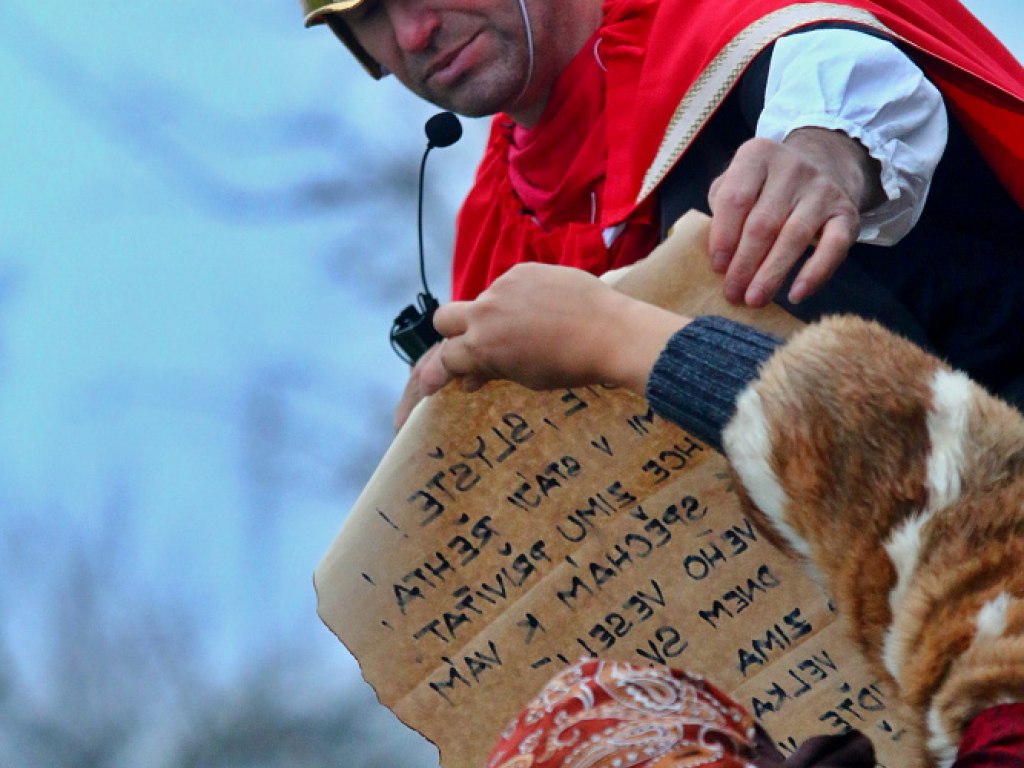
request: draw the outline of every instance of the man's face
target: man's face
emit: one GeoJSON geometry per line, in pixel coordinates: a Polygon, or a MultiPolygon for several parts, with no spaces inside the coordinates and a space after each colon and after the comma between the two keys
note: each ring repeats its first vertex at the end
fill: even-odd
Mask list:
{"type": "MultiPolygon", "coordinates": [[[[546,97],[550,84],[531,85],[528,93],[524,94],[530,65],[527,35],[518,0],[369,0],[342,17],[366,51],[416,94],[441,107],[469,116],[481,116],[524,106],[532,110],[531,101],[546,97]]],[[[549,25],[548,4],[527,0],[538,49],[549,25]]]]}

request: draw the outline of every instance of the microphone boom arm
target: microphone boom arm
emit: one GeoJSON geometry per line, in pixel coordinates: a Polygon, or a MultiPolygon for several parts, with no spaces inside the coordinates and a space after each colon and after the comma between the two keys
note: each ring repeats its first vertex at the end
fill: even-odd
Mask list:
{"type": "Polygon", "coordinates": [[[393,322],[390,334],[391,346],[401,359],[411,365],[442,338],[433,325],[433,316],[439,304],[430,291],[426,280],[423,235],[423,208],[425,172],[427,159],[432,148],[449,146],[461,139],[462,127],[457,117],[451,112],[442,112],[430,118],[424,126],[428,142],[420,164],[418,188],[418,206],[417,227],[420,274],[423,290],[417,297],[419,307],[410,304],[401,311],[393,322]]]}

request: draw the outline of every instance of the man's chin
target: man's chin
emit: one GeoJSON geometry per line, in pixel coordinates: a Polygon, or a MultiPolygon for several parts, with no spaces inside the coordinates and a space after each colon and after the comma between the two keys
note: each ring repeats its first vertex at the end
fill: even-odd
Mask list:
{"type": "Polygon", "coordinates": [[[463,116],[473,118],[491,115],[507,110],[513,106],[519,94],[518,85],[487,89],[479,83],[467,82],[445,93],[436,95],[432,94],[426,95],[427,100],[443,109],[449,110],[463,116]]]}
{"type": "Polygon", "coordinates": [[[455,105],[448,107],[442,107],[464,117],[471,118],[479,118],[494,115],[504,110],[500,107],[486,105],[480,106],[472,106],[462,107],[455,105]]]}

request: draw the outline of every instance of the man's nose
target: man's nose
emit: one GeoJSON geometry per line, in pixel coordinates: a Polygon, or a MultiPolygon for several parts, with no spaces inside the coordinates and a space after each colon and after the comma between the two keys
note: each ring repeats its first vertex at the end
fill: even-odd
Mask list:
{"type": "Polygon", "coordinates": [[[393,0],[388,5],[390,19],[398,46],[403,50],[412,53],[420,52],[429,47],[433,36],[440,25],[440,18],[437,11],[422,0],[393,0]]]}

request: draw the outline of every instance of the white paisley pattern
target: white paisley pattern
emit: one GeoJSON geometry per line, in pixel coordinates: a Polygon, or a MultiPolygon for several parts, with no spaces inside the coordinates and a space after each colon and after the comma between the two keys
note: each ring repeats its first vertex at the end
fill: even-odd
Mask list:
{"type": "Polygon", "coordinates": [[[753,721],[744,710],[703,679],[663,667],[644,667],[602,660],[584,660],[555,677],[506,730],[487,763],[488,768],[689,768],[699,766],[745,766],[756,737],[753,721]]]}

